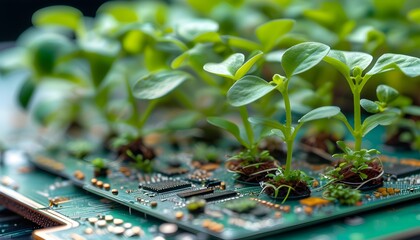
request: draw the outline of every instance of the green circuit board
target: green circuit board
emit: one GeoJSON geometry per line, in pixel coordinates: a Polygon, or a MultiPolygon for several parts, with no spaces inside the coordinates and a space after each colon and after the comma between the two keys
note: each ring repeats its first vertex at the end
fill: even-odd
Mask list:
{"type": "MultiPolygon", "coordinates": [[[[91,194],[74,185],[68,180],[36,169],[26,161],[19,164],[12,164],[4,166],[0,168],[0,195],[2,200],[9,197],[9,201],[0,201],[0,204],[5,204],[6,207],[11,207],[11,202],[28,207],[22,212],[18,212],[25,217],[40,224],[40,229],[36,230],[32,235],[37,239],[131,239],[135,238],[150,239],[158,236],[167,237],[159,231],[159,227],[165,223],[152,217],[133,211],[124,206],[109,200],[91,194]],[[47,223],[49,214],[46,211],[58,213],[53,228],[49,228],[52,224],[47,223]],[[66,226],[62,221],[68,223],[66,226]],[[48,227],[44,229],[41,227],[48,227]]],[[[176,237],[195,236],[180,230],[176,230],[169,239],[175,239],[176,237]]]]}
{"type": "MultiPolygon", "coordinates": [[[[385,148],[381,148],[382,153],[387,155],[392,161],[384,162],[386,172],[382,188],[392,189],[391,194],[377,195],[377,189],[362,192],[362,201],[356,206],[345,206],[331,202],[327,204],[309,208],[304,203],[297,200],[288,200],[283,205],[281,200],[274,199],[261,192],[261,187],[246,184],[236,181],[235,174],[228,172],[222,167],[210,172],[202,173],[191,167],[191,159],[184,154],[168,153],[159,159],[160,166],[157,171],[148,175],[131,169],[131,174],[124,174],[120,171],[122,166],[120,161],[112,161],[108,163],[110,172],[106,177],[98,177],[92,185],[93,173],[93,165],[88,161],[71,158],[65,153],[59,151],[52,154],[43,153],[34,157],[33,162],[41,168],[72,180],[76,184],[90,192],[165,221],[173,222],[184,229],[196,233],[203,232],[215,237],[225,239],[232,239],[255,238],[280,233],[363,212],[420,198],[420,177],[418,173],[418,167],[399,164],[405,160],[418,161],[418,152],[392,152],[385,148]],[[192,195],[207,200],[204,213],[196,214],[190,213],[186,207],[188,199],[185,195],[192,195]],[[256,202],[256,207],[250,213],[240,213],[226,209],[229,203],[238,204],[243,198],[256,202]],[[170,160],[175,158],[180,161],[186,172],[168,175],[162,171],[170,160]],[[398,169],[405,165],[412,173],[401,178],[391,177],[393,170],[398,169]],[[206,179],[197,181],[191,177],[197,174],[204,174],[206,179]],[[73,175],[77,171],[84,173],[84,180],[78,179],[73,175]],[[106,189],[95,184],[100,181],[111,186],[106,189]],[[225,183],[225,188],[220,187],[221,182],[225,183]]],[[[312,189],[312,197],[321,198],[321,191],[316,191],[326,183],[319,177],[326,165],[312,164],[306,161],[298,161],[294,163],[309,175],[319,180],[320,186],[312,189]]]]}

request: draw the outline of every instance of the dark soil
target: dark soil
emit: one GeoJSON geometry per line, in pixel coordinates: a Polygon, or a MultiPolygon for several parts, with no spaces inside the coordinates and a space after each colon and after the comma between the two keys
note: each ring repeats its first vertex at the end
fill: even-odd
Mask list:
{"type": "MultiPolygon", "coordinates": [[[[296,199],[305,198],[310,196],[311,192],[306,182],[302,181],[285,181],[287,180],[276,181],[270,178],[267,182],[277,187],[281,185],[287,185],[292,187],[294,189],[291,189],[288,198],[292,199],[296,199]]],[[[276,198],[281,200],[285,198],[289,189],[290,188],[284,187],[279,189],[278,194],[276,198]]],[[[275,192],[273,188],[267,187],[269,188],[265,188],[264,192],[270,196],[274,198],[274,196],[275,192]]]]}
{"type": "Polygon", "coordinates": [[[139,155],[139,154],[143,156],[143,159],[147,159],[152,160],[156,157],[155,151],[151,148],[145,145],[142,138],[137,138],[130,143],[126,145],[124,145],[118,148],[117,151],[118,158],[123,160],[124,161],[134,161],[134,160],[126,154],[127,150],[129,150],[135,155],[139,155]]]}
{"type": "Polygon", "coordinates": [[[228,170],[233,171],[239,173],[239,177],[237,180],[248,183],[259,183],[259,182],[268,180],[269,179],[265,176],[270,173],[275,173],[278,167],[277,161],[271,161],[261,162],[259,166],[253,166],[249,167],[245,166],[242,165],[243,161],[244,160],[231,160],[226,163],[226,168],[227,166],[228,170]],[[260,172],[260,173],[253,175],[251,175],[258,172],[260,172]]]}
{"type": "MultiPolygon", "coordinates": [[[[367,165],[371,168],[363,170],[362,169],[362,173],[366,174],[368,176],[367,179],[363,180],[359,175],[351,171],[352,166],[348,166],[343,168],[340,172],[340,173],[343,177],[343,178],[340,182],[345,184],[351,187],[358,187],[364,182],[369,179],[371,179],[377,177],[382,173],[383,169],[379,162],[373,161],[367,165]]],[[[383,183],[383,179],[381,176],[380,178],[368,182],[368,183],[364,184],[361,190],[366,189],[366,190],[372,188],[370,187],[374,187],[381,186],[383,183]]]]}

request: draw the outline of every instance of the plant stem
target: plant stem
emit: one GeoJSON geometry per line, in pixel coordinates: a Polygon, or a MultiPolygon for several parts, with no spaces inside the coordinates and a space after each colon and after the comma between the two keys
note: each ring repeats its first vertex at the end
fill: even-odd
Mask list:
{"type": "Polygon", "coordinates": [[[362,130],[361,117],[360,98],[360,90],[359,85],[356,84],[354,89],[352,90],[353,94],[354,114],[354,131],[355,149],[357,151],[361,150],[362,140],[362,130]]]}
{"type": "Polygon", "coordinates": [[[195,107],[193,103],[190,99],[184,92],[177,89],[174,92],[174,94],[179,103],[181,103],[184,107],[188,109],[195,110],[195,107]]]}
{"type": "Polygon", "coordinates": [[[139,131],[140,133],[142,129],[147,120],[150,116],[155,106],[157,105],[158,101],[158,100],[154,99],[156,100],[151,100],[147,107],[146,108],[144,112],[141,116],[137,125],[139,131]]]}
{"type": "Polygon", "coordinates": [[[137,106],[136,100],[132,92],[128,77],[129,76],[124,76],[125,83],[126,89],[128,96],[128,101],[130,102],[133,112],[133,114],[130,120],[130,123],[131,121],[134,125],[136,122],[140,117],[139,118],[139,114],[137,106]]]}
{"type": "Polygon", "coordinates": [[[254,135],[252,127],[249,121],[248,120],[249,114],[248,116],[248,111],[245,105],[241,107],[239,107],[239,109],[243,124],[245,128],[248,139],[251,152],[254,154],[256,153],[256,148],[254,145],[254,135]]]}
{"type": "Polygon", "coordinates": [[[292,118],[291,105],[290,100],[288,94],[288,79],[285,83],[284,90],[281,91],[282,96],[283,94],[283,99],[285,108],[286,116],[286,128],[288,132],[285,135],[285,140],[287,147],[287,153],[285,170],[284,174],[286,178],[287,178],[291,170],[292,155],[293,151],[294,138],[292,132],[292,118]]]}

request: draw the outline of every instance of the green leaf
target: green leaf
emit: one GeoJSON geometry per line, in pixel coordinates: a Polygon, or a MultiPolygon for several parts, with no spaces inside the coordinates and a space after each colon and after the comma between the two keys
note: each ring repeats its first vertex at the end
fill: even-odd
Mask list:
{"type": "Polygon", "coordinates": [[[237,107],[246,105],[255,101],[264,96],[276,88],[276,86],[271,85],[263,79],[256,76],[248,75],[237,81],[229,90],[227,94],[228,102],[233,106],[237,107]]]}
{"type": "Polygon", "coordinates": [[[134,84],[133,89],[133,93],[136,98],[143,99],[156,99],[166,95],[177,87],[185,81],[191,77],[188,73],[180,71],[174,71],[161,71],[147,76],[141,79],[134,84]]]}
{"type": "Polygon", "coordinates": [[[420,59],[418,58],[405,55],[388,53],[381,56],[377,61],[370,71],[366,75],[370,76],[385,72],[392,70],[399,69],[406,75],[410,77],[415,77],[420,75],[420,59]]]}
{"type": "Polygon", "coordinates": [[[383,112],[368,117],[365,119],[362,125],[362,136],[364,136],[376,127],[376,126],[381,125],[389,125],[393,123],[398,117],[398,114],[397,114],[393,112],[383,112]]]}
{"type": "Polygon", "coordinates": [[[417,9],[414,9],[409,12],[408,11],[407,18],[411,21],[416,23],[420,23],[420,8],[415,8],[417,9]]]}
{"type": "Polygon", "coordinates": [[[234,36],[221,36],[222,39],[225,43],[226,44],[231,47],[238,48],[242,50],[253,51],[259,49],[261,49],[260,48],[259,44],[256,43],[247,39],[234,36]]]}
{"type": "Polygon", "coordinates": [[[48,25],[64,27],[68,28],[74,31],[77,30],[81,22],[83,15],[78,9],[68,6],[52,6],[50,7],[42,8],[34,13],[32,17],[32,21],[33,25],[38,26],[43,26],[48,25]]]}
{"type": "Polygon", "coordinates": [[[341,113],[340,108],[335,106],[325,106],[314,109],[306,114],[301,118],[297,121],[303,123],[307,122],[321,119],[326,118],[330,118],[335,116],[341,113]]]}
{"type": "Polygon", "coordinates": [[[18,101],[20,105],[23,109],[27,109],[29,104],[36,89],[36,86],[32,79],[27,79],[22,85],[19,91],[18,96],[18,101]]]}
{"type": "Polygon", "coordinates": [[[201,20],[197,20],[186,22],[184,22],[180,24],[176,27],[176,33],[182,38],[188,41],[193,41],[197,38],[204,34],[211,32],[217,32],[219,28],[218,23],[214,21],[207,19],[199,19],[201,20]]]}
{"type": "Polygon", "coordinates": [[[351,52],[335,50],[331,50],[328,54],[323,60],[335,67],[340,73],[347,77],[350,77],[351,72],[357,67],[363,70],[368,67],[372,60],[372,56],[366,53],[360,52],[351,52]]]}
{"type": "Polygon", "coordinates": [[[275,135],[279,137],[283,140],[285,140],[285,138],[284,134],[281,130],[277,129],[272,129],[271,132],[272,135],[275,135]]]}
{"type": "Polygon", "coordinates": [[[318,64],[328,53],[330,48],[326,45],[320,43],[312,42],[307,42],[298,44],[286,50],[282,58],[282,66],[286,74],[289,79],[294,75],[301,73],[308,70],[318,64]]]}
{"type": "Polygon", "coordinates": [[[126,23],[130,23],[135,22],[139,20],[139,17],[136,11],[136,9],[133,3],[127,2],[121,2],[113,1],[111,2],[107,2],[101,5],[99,9],[98,8],[98,13],[102,14],[106,14],[111,16],[115,19],[120,22],[126,23]]]}
{"type": "Polygon", "coordinates": [[[360,104],[364,110],[370,113],[378,113],[380,110],[378,104],[370,100],[365,99],[361,99],[360,102],[360,104]]]}
{"type": "Polygon", "coordinates": [[[390,103],[396,99],[399,95],[399,92],[395,89],[387,85],[382,85],[384,84],[377,86],[376,92],[377,98],[382,102],[386,103],[390,103]]]}
{"type": "Polygon", "coordinates": [[[245,60],[245,56],[243,54],[239,53],[235,53],[235,54],[230,55],[227,59],[220,63],[208,63],[204,65],[203,69],[208,72],[221,76],[233,79],[235,79],[235,75],[237,70],[241,67],[245,60]]]}
{"type": "Polygon", "coordinates": [[[271,128],[280,130],[283,133],[281,134],[285,134],[287,131],[286,127],[278,122],[268,118],[258,117],[252,117],[248,120],[252,123],[258,125],[258,124],[261,125],[266,126],[271,128]]]}
{"type": "Polygon", "coordinates": [[[420,116],[420,106],[416,106],[412,105],[414,106],[407,106],[402,108],[404,109],[402,109],[405,114],[409,114],[415,116],[420,116]]]}
{"type": "Polygon", "coordinates": [[[251,68],[258,60],[262,58],[263,54],[263,52],[259,51],[257,51],[254,56],[253,56],[247,61],[237,70],[235,74],[234,79],[237,80],[241,78],[246,74],[248,73],[248,72],[251,68]]]}
{"type": "Polygon", "coordinates": [[[256,29],[256,35],[259,40],[262,44],[264,48],[264,51],[269,51],[278,44],[281,39],[281,37],[285,35],[287,33],[293,28],[295,21],[291,19],[279,19],[275,20],[272,20],[261,25],[256,29]]]}
{"type": "Polygon", "coordinates": [[[220,117],[208,117],[207,120],[209,123],[213,125],[221,128],[227,131],[233,135],[241,144],[247,147],[248,147],[248,145],[241,137],[240,131],[238,126],[234,123],[220,117]]]}

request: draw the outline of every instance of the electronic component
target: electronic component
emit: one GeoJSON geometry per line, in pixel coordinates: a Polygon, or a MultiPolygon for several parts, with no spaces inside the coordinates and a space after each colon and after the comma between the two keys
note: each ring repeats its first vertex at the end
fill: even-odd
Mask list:
{"type": "Polygon", "coordinates": [[[201,195],[209,194],[214,192],[214,190],[209,188],[204,189],[196,190],[182,192],[177,194],[179,197],[184,198],[188,198],[201,195]]]}
{"type": "Polygon", "coordinates": [[[166,180],[166,181],[151,183],[139,185],[145,190],[147,190],[159,193],[161,193],[175,190],[191,187],[191,183],[188,183],[183,181],[173,180],[166,180]]]}
{"type": "Polygon", "coordinates": [[[420,167],[416,166],[409,165],[403,164],[395,163],[391,165],[385,165],[384,168],[385,173],[390,175],[396,178],[401,178],[420,173],[420,167]]]}
{"type": "Polygon", "coordinates": [[[208,202],[221,200],[237,196],[237,192],[229,190],[224,191],[218,192],[217,192],[201,196],[199,198],[206,200],[208,202]]]}

